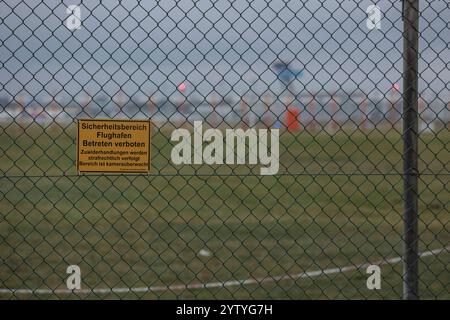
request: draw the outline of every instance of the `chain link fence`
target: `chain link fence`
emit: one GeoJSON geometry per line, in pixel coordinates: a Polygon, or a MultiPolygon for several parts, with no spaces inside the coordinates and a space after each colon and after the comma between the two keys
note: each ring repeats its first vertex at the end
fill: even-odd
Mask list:
{"type": "Polygon", "coordinates": [[[403,62],[407,60],[403,47],[403,9],[414,10],[410,0],[405,9],[401,1],[213,1],[209,0],[151,1],[1,1],[0,5],[0,299],[89,299],[164,298],[265,299],[402,298],[408,267],[403,271],[405,248],[411,262],[416,264],[414,283],[419,287],[416,297],[428,299],[449,299],[450,277],[449,233],[450,99],[450,7],[447,1],[420,1],[419,21],[417,112],[405,102],[408,82],[403,83],[403,62]],[[77,124],[78,119],[152,119],[150,174],[78,173],[76,164],[77,124]],[[245,155],[226,154],[218,147],[211,153],[212,137],[205,138],[206,132],[214,132],[216,143],[240,128],[244,134],[245,155]],[[418,165],[414,174],[418,192],[409,188],[403,162],[409,151],[403,132],[418,140],[418,165]],[[180,141],[173,138],[176,131],[195,144],[194,124],[201,132],[200,147],[186,144],[181,165],[172,157],[180,141]],[[367,272],[370,265],[379,266],[381,288],[376,285],[376,273],[367,272]],[[214,161],[203,164],[208,146],[214,161]],[[404,202],[412,199],[417,205],[409,212],[404,202]],[[409,218],[416,219],[417,228],[408,229],[409,218]],[[77,273],[80,286],[69,287],[77,273]],[[417,130],[412,126],[418,111],[417,130]],[[418,241],[408,248],[407,239],[418,241]]]}

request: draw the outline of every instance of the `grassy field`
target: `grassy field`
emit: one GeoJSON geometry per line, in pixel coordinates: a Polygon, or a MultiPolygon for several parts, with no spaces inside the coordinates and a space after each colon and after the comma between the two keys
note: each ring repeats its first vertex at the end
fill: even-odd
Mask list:
{"type": "MultiPolygon", "coordinates": [[[[170,128],[154,130],[152,153],[152,173],[148,175],[77,175],[75,163],[75,126],[64,128],[54,125],[47,128],[32,126],[24,130],[16,126],[1,127],[0,150],[0,209],[0,288],[65,289],[66,267],[71,264],[80,265],[82,272],[82,288],[106,288],[163,286],[269,277],[370,262],[402,255],[402,142],[399,132],[359,131],[281,133],[280,141],[280,170],[278,175],[261,177],[258,166],[174,166],[170,161],[170,128]],[[201,248],[211,251],[209,258],[198,254],[201,248]]],[[[382,290],[367,290],[365,270],[325,275],[313,278],[214,288],[134,293],[33,295],[2,293],[0,298],[225,298],[287,298],[294,299],[317,298],[400,298],[402,291],[402,263],[382,266],[382,290]]],[[[450,132],[443,130],[437,133],[422,135],[420,143],[420,250],[425,251],[445,247],[450,244],[449,226],[450,132]]],[[[449,251],[420,260],[421,297],[449,299],[450,257],[449,251]]]]}

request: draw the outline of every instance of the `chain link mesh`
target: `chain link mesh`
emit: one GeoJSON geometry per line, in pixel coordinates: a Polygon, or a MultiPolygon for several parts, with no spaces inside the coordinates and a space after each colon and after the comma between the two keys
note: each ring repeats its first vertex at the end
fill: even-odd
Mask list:
{"type": "MultiPolygon", "coordinates": [[[[4,1],[0,2],[0,207],[0,299],[132,298],[288,298],[398,298],[402,297],[403,212],[402,157],[402,1],[377,1],[381,14],[381,29],[368,29],[368,1],[133,1],[4,1]],[[76,119],[106,119],[151,119],[153,124],[151,172],[147,174],[79,174],[76,170],[76,119]],[[207,129],[280,129],[279,171],[274,175],[262,176],[259,164],[175,165],[171,159],[173,129],[184,128],[192,132],[196,119],[207,129]],[[367,289],[367,264],[381,265],[382,287],[378,290],[367,289]],[[69,290],[66,285],[68,265],[78,265],[81,270],[81,290],[69,290]],[[70,30],[77,22],[68,6],[74,4],[80,6],[80,28],[70,30]]],[[[419,168],[420,298],[449,299],[449,212],[450,120],[449,61],[450,9],[448,1],[421,1],[420,15],[419,104],[419,168]]]]}

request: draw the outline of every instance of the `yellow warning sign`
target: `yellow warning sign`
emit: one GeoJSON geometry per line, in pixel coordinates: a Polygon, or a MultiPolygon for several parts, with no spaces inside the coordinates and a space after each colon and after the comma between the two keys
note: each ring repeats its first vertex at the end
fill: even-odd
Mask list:
{"type": "Polygon", "coordinates": [[[146,120],[101,120],[92,119],[88,120],[79,120],[78,125],[77,148],[77,170],[80,172],[115,172],[146,173],[150,171],[150,121],[146,120]]]}

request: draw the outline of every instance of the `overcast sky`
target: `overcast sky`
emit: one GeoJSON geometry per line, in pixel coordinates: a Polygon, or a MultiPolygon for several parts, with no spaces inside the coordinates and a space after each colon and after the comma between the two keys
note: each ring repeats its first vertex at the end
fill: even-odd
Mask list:
{"type": "MultiPolygon", "coordinates": [[[[170,95],[181,81],[188,81],[188,91],[204,95],[214,89],[221,94],[233,93],[242,94],[250,89],[260,95],[268,89],[277,93],[281,86],[270,67],[273,62],[280,58],[291,63],[294,68],[303,70],[303,76],[295,81],[296,91],[341,90],[352,91],[359,88],[367,92],[387,93],[394,82],[400,81],[402,66],[401,55],[402,41],[401,1],[354,1],[349,0],[305,1],[261,1],[212,1],[208,0],[156,1],[86,1],[81,4],[82,29],[71,31],[63,24],[67,18],[66,6],[81,1],[68,1],[7,0],[0,3],[0,95],[21,93],[25,88],[32,95],[40,95],[44,91],[55,92],[63,89],[70,96],[101,91],[109,95],[115,94],[121,86],[126,95],[149,95],[157,91],[161,94],[170,95]],[[377,3],[382,10],[381,30],[369,30],[366,25],[366,9],[373,2],[377,3]]],[[[447,0],[437,1],[422,1],[420,52],[421,88],[448,95],[450,74],[450,8],[447,0]]]]}

